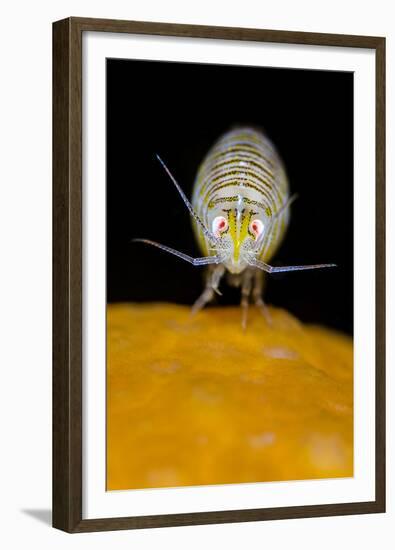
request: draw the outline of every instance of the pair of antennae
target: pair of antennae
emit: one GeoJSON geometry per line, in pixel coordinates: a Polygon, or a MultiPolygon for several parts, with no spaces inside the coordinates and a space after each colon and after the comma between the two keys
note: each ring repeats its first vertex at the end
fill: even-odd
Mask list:
{"type": "MultiPolygon", "coordinates": [[[[190,263],[195,266],[207,265],[220,263],[220,259],[217,255],[198,258],[194,258],[186,254],[157,242],[147,239],[137,238],[132,240],[135,242],[141,242],[158,248],[190,263]]],[[[201,219],[194,210],[191,203],[190,203],[185,194],[172,174],[166,165],[157,153],[156,157],[175,186],[188,210],[197,223],[200,225],[204,234],[212,246],[219,245],[219,241],[215,235],[207,228],[201,219]]]]}
{"type": "MultiPolygon", "coordinates": [[[[220,247],[220,241],[205,225],[201,219],[194,210],[190,202],[174,177],[160,156],[156,154],[158,160],[175,186],[188,210],[197,223],[200,225],[204,234],[212,246],[220,247]]],[[[221,258],[217,255],[198,258],[194,258],[188,255],[162,244],[148,239],[137,238],[132,240],[134,242],[141,242],[158,248],[196,266],[215,264],[221,263],[221,258]]],[[[248,262],[250,266],[257,268],[268,273],[273,273],[295,271],[315,269],[330,267],[335,267],[337,264],[321,264],[294,266],[283,266],[275,267],[265,263],[255,258],[251,258],[248,262]]],[[[275,217],[278,218],[291,204],[298,196],[293,194],[280,209],[275,217]]]]}

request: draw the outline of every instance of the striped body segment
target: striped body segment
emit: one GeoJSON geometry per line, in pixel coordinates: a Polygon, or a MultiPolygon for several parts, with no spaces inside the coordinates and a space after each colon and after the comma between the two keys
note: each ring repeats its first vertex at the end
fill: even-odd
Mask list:
{"type": "MultiPolygon", "coordinates": [[[[230,272],[239,273],[249,264],[242,258],[251,250],[251,243],[256,240],[251,232],[251,223],[255,218],[262,222],[264,231],[256,258],[266,262],[271,259],[281,242],[289,222],[289,209],[284,207],[289,199],[288,182],[283,164],[271,141],[260,131],[247,127],[240,127],[232,130],[221,136],[209,151],[199,168],[195,182],[192,200],[193,208],[206,227],[212,228],[213,221],[219,216],[224,216],[227,221],[228,230],[220,238],[228,238],[232,253],[226,266],[230,272]]],[[[200,225],[194,223],[194,231],[201,250],[207,256],[214,253],[207,238],[200,225]]]]}

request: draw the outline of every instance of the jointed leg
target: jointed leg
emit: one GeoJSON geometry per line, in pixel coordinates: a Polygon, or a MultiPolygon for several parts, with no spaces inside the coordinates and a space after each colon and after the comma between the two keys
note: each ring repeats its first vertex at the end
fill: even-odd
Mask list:
{"type": "Polygon", "coordinates": [[[215,292],[219,293],[218,287],[221,279],[225,271],[225,267],[221,264],[219,264],[209,270],[204,291],[203,292],[193,305],[191,313],[196,314],[200,310],[208,303],[213,299],[215,292]]]}
{"type": "Polygon", "coordinates": [[[253,275],[251,270],[247,269],[243,274],[241,292],[242,321],[242,328],[246,330],[247,322],[248,308],[252,285],[252,279],[253,275]]]}
{"type": "Polygon", "coordinates": [[[253,298],[255,305],[259,307],[267,322],[270,326],[272,323],[272,319],[268,309],[262,298],[264,283],[264,272],[257,270],[255,270],[254,277],[254,285],[252,293],[253,298]]]}

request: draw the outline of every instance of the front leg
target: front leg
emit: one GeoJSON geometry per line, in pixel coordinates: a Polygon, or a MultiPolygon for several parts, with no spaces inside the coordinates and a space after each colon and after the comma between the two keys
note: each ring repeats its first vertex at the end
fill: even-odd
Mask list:
{"type": "Polygon", "coordinates": [[[194,315],[204,307],[208,303],[213,299],[215,292],[219,293],[218,288],[220,281],[222,277],[225,272],[225,267],[221,264],[219,264],[210,268],[206,281],[206,285],[203,292],[193,305],[191,313],[194,315]]]}
{"type": "Polygon", "coordinates": [[[256,306],[259,307],[268,324],[272,326],[272,319],[268,309],[262,298],[264,283],[264,273],[257,269],[254,274],[254,285],[252,293],[253,299],[256,306]]]}
{"type": "Polygon", "coordinates": [[[241,297],[242,317],[242,327],[245,331],[247,324],[247,319],[248,311],[249,299],[251,292],[253,275],[252,270],[248,269],[243,272],[242,277],[241,297]]]}

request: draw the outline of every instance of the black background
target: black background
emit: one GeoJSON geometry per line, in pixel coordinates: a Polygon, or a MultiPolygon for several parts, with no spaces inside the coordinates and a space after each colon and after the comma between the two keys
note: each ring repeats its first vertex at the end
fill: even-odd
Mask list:
{"type": "MultiPolygon", "coordinates": [[[[288,265],[308,263],[335,263],[339,266],[333,269],[272,275],[268,277],[265,299],[269,303],[286,308],[304,321],[319,323],[352,333],[353,313],[353,73],[139,61],[108,59],[107,65],[107,301],[164,301],[192,304],[203,288],[203,268],[195,267],[152,247],[129,241],[136,237],[150,238],[194,256],[201,256],[193,236],[189,215],[180,197],[154,156],[159,153],[190,198],[197,168],[210,146],[221,134],[236,124],[247,124],[262,127],[274,143],[283,159],[289,178],[291,192],[300,196],[292,206],[291,222],[283,244],[271,263],[288,265]]],[[[241,291],[223,286],[224,293],[218,303],[238,303],[241,291]]]]}

